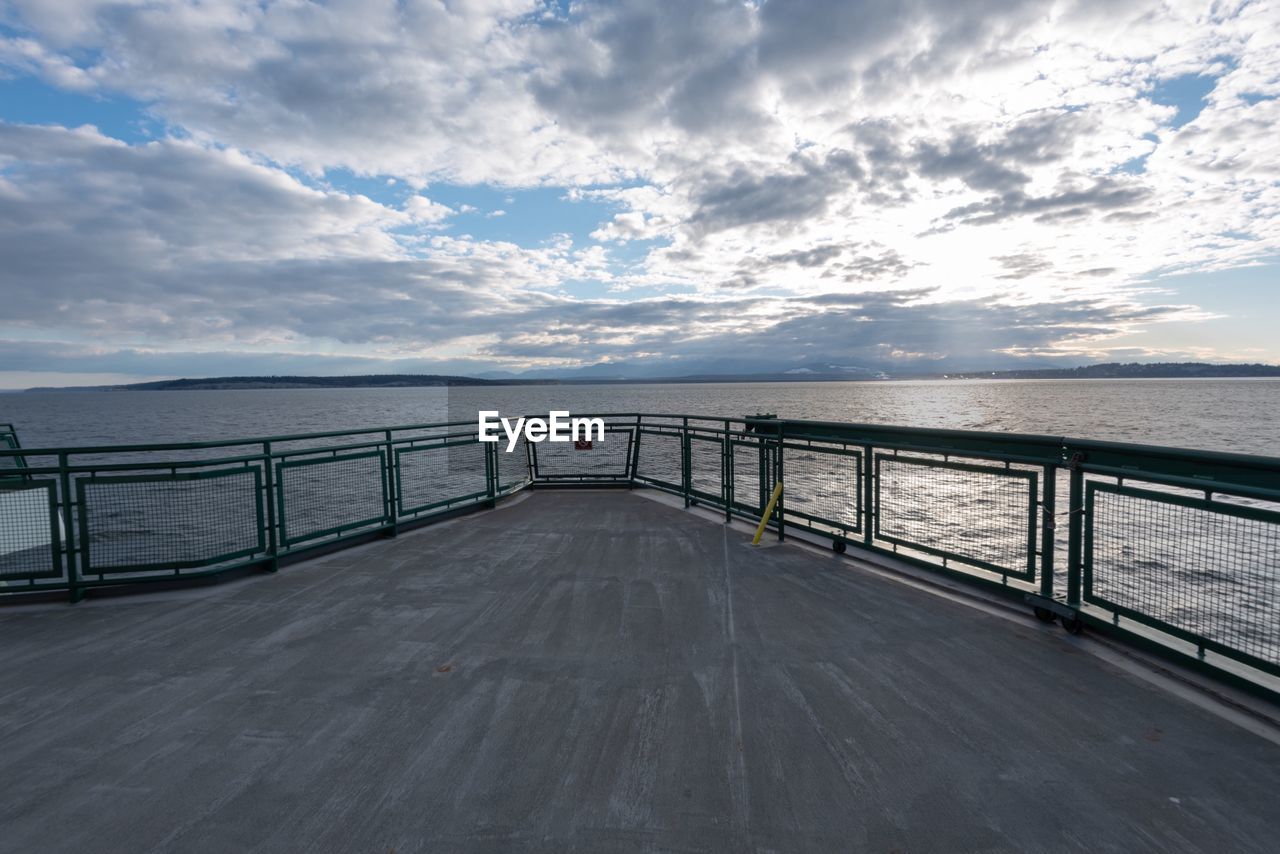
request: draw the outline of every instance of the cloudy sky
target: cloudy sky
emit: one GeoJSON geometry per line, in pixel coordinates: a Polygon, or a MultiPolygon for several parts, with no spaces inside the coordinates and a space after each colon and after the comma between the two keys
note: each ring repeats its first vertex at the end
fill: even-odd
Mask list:
{"type": "Polygon", "coordinates": [[[1280,7],[1267,3],[987,0],[763,0],[583,3],[524,0],[283,0],[0,0],[0,387],[93,383],[157,377],[273,373],[567,371],[594,364],[628,375],[824,369],[828,365],[904,371],[1187,359],[1280,362],[1280,7]]]}

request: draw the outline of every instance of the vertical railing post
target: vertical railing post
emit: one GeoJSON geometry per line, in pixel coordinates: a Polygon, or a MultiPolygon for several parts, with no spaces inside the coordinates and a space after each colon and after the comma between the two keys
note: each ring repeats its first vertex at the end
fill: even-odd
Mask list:
{"type": "Polygon", "coordinates": [[[270,442],[263,442],[263,449],[264,478],[266,494],[265,498],[267,517],[268,551],[269,559],[268,570],[274,572],[278,570],[278,551],[276,511],[277,501],[274,464],[270,442]]]}
{"type": "Polygon", "coordinates": [[[1074,455],[1071,462],[1069,499],[1068,503],[1069,521],[1067,604],[1073,607],[1079,607],[1081,590],[1084,510],[1084,477],[1080,466],[1081,460],[1079,455],[1074,455]]]}
{"type": "Polygon", "coordinates": [[[691,504],[691,443],[689,433],[688,416],[682,418],[681,448],[682,456],[682,491],[684,499],[684,505],[687,509],[691,504]]]}
{"type": "MultiPolygon", "coordinates": [[[[780,419],[777,424],[777,444],[775,462],[775,483],[785,483],[783,479],[783,448],[784,440],[782,423],[780,419]]],[[[778,528],[778,541],[785,540],[784,504],[786,499],[784,486],[783,492],[779,496],[776,507],[776,516],[778,528]]]]}
{"type": "Polygon", "coordinates": [[[398,535],[398,529],[396,501],[398,485],[397,461],[395,456],[391,429],[386,429],[384,435],[385,459],[383,469],[385,499],[384,504],[384,511],[389,528],[387,532],[389,536],[394,537],[398,535]]]}
{"type": "Polygon", "coordinates": [[[733,485],[732,480],[733,458],[733,448],[730,433],[730,422],[726,419],[724,423],[724,429],[722,449],[722,471],[721,475],[722,487],[722,497],[724,502],[725,522],[729,524],[732,520],[733,485]]]}
{"type": "Polygon", "coordinates": [[[1042,489],[1041,510],[1041,526],[1040,595],[1046,598],[1053,598],[1056,525],[1056,495],[1058,466],[1047,464],[1044,468],[1044,481],[1042,489]]]}
{"type": "Polygon", "coordinates": [[[487,503],[489,507],[495,507],[498,493],[499,470],[497,442],[484,444],[484,455],[486,474],[486,489],[487,503]]]}
{"type": "Polygon", "coordinates": [[[862,472],[863,481],[862,485],[863,489],[862,501],[863,505],[863,542],[868,547],[872,547],[874,543],[874,525],[878,509],[875,505],[876,492],[875,487],[876,472],[873,466],[874,450],[872,445],[868,444],[863,446],[862,472]]]}
{"type": "Polygon", "coordinates": [[[73,604],[80,602],[84,597],[84,590],[78,581],[77,554],[77,545],[75,531],[76,524],[74,517],[75,513],[71,490],[71,483],[66,452],[59,452],[58,459],[60,488],[62,493],[62,502],[59,512],[63,515],[65,560],[69,601],[73,604]]]}
{"type": "Polygon", "coordinates": [[[638,472],[642,420],[642,416],[638,414],[635,417],[634,435],[631,458],[629,461],[629,486],[634,488],[636,484],[636,479],[638,472]]]}

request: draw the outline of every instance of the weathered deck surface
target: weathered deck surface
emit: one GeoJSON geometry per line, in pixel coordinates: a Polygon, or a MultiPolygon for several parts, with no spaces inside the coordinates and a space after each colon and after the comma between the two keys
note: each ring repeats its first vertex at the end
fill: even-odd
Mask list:
{"type": "Polygon", "coordinates": [[[1057,630],[1011,622],[794,548],[747,548],[743,534],[635,495],[558,492],[210,590],[0,612],[0,849],[13,852],[542,850],[1274,851],[1280,842],[1280,748],[1074,649],[1057,630]]]}

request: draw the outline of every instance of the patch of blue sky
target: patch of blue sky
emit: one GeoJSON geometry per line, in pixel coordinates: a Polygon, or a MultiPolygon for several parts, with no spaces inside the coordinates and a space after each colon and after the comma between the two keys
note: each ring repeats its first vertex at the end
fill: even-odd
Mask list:
{"type": "MultiPolygon", "coordinates": [[[[591,279],[574,279],[562,282],[557,290],[575,298],[592,299],[602,298],[627,301],[653,297],[696,293],[696,288],[684,283],[659,283],[648,285],[620,285],[614,282],[591,279]]],[[[610,275],[620,280],[644,274],[645,270],[644,262],[652,249],[668,245],[670,241],[665,238],[629,241],[623,243],[611,242],[603,244],[607,253],[607,270],[610,275]]]]}
{"type": "Polygon", "coordinates": [[[1204,75],[1187,74],[1161,81],[1153,87],[1150,97],[1154,103],[1174,107],[1176,112],[1170,124],[1175,130],[1194,120],[1204,108],[1206,96],[1211,92],[1216,84],[1216,78],[1204,75]]]}
{"type": "Polygon", "coordinates": [[[26,326],[11,325],[0,321],[0,340],[23,341],[75,340],[80,331],[58,326],[43,326],[38,329],[26,326]]]}
{"type": "MultiPolygon", "coordinates": [[[[665,238],[604,243],[609,258],[608,269],[611,275],[621,278],[643,274],[645,270],[645,261],[652,250],[670,245],[671,241],[665,238]]],[[[587,297],[605,297],[623,300],[639,299],[649,297],[691,293],[697,292],[695,288],[685,283],[659,284],[640,286],[630,286],[620,290],[610,290],[612,284],[606,284],[604,290],[597,292],[585,288],[570,291],[574,296],[587,297]]]]}
{"type": "Polygon", "coordinates": [[[1120,172],[1130,174],[1143,174],[1146,170],[1146,163],[1151,153],[1150,152],[1131,159],[1120,165],[1114,168],[1113,172],[1120,172]]]}
{"type": "MultiPolygon", "coordinates": [[[[1129,174],[1143,174],[1146,170],[1146,163],[1151,151],[1133,158],[1114,168],[1113,172],[1121,172],[1129,174]]],[[[1159,140],[1155,134],[1147,133],[1142,135],[1142,139],[1158,144],[1159,140]]]]}
{"type": "MultiPolygon", "coordinates": [[[[1177,301],[1188,301],[1211,311],[1218,311],[1248,317],[1256,317],[1268,324],[1273,324],[1275,317],[1280,316],[1280,254],[1261,259],[1257,264],[1221,270],[1167,275],[1151,278],[1147,284],[1171,291],[1177,301]]],[[[1168,295],[1150,294],[1150,302],[1169,302],[1168,295]]],[[[1244,238],[1248,235],[1228,234],[1223,236],[1244,238]]]]}
{"type": "Polygon", "coordinates": [[[611,219],[619,209],[614,203],[593,199],[570,199],[566,188],[550,187],[513,190],[484,186],[464,186],[440,184],[428,187],[424,192],[426,196],[459,212],[452,220],[456,227],[481,239],[511,242],[524,247],[535,247],[547,244],[561,234],[568,234],[576,247],[581,247],[595,243],[589,234],[611,219]]]}
{"type": "Polygon", "coordinates": [[[621,267],[633,267],[642,263],[652,249],[668,246],[672,242],[667,238],[654,238],[652,239],[627,241],[622,243],[612,242],[605,244],[609,251],[610,259],[617,265],[621,267]]]}
{"type": "Polygon", "coordinates": [[[573,0],[543,0],[541,8],[524,16],[524,20],[536,24],[550,24],[568,20],[572,14],[573,0]]]}
{"type": "Polygon", "coordinates": [[[362,195],[382,205],[390,207],[400,207],[409,196],[414,194],[414,190],[406,183],[392,179],[388,176],[367,176],[354,174],[345,170],[328,170],[322,180],[315,180],[298,170],[291,168],[287,171],[302,182],[312,186],[334,190],[352,195],[362,195]]]}
{"type": "Polygon", "coordinates": [[[1262,101],[1276,100],[1280,96],[1272,94],[1265,94],[1253,92],[1242,93],[1239,97],[1248,105],[1252,106],[1262,101]]]}
{"type": "Polygon", "coordinates": [[[612,218],[621,209],[614,202],[592,198],[570,199],[566,187],[512,189],[483,185],[432,184],[418,191],[403,181],[385,175],[363,176],[339,169],[326,171],[322,182],[308,181],[337,191],[363,195],[380,204],[398,208],[412,195],[420,194],[457,212],[441,224],[439,231],[453,235],[468,234],[479,240],[510,242],[526,248],[536,248],[550,244],[563,234],[569,235],[576,247],[591,245],[594,241],[589,235],[612,218]]]}
{"type": "MultiPolygon", "coordinates": [[[[1170,123],[1171,128],[1178,129],[1192,121],[1203,111],[1208,96],[1217,84],[1219,74],[1186,74],[1154,82],[1149,95],[1150,100],[1157,104],[1174,107],[1176,112],[1170,123]]],[[[1145,172],[1149,153],[1132,158],[1114,168],[1113,172],[1132,174],[1141,174],[1145,172]]],[[[1153,142],[1158,142],[1158,138],[1149,132],[1142,137],[1153,142]]],[[[1233,64],[1230,59],[1218,59],[1220,63],[1229,66],[1233,64]]]]}
{"type": "Polygon", "coordinates": [[[1147,283],[1166,292],[1140,295],[1140,301],[1150,304],[1190,304],[1220,317],[1216,320],[1165,324],[1160,338],[1167,343],[1181,343],[1233,354],[1233,360],[1274,362],[1275,318],[1280,315],[1280,254],[1261,259],[1258,264],[1222,270],[1168,275],[1150,278],[1147,283]]]}
{"type": "Polygon", "coordinates": [[[108,136],[133,144],[149,141],[164,134],[164,124],[148,112],[145,103],[120,95],[82,94],[59,89],[29,75],[9,78],[0,77],[0,120],[11,123],[73,127],[92,125],[108,136]]]}
{"type": "Polygon", "coordinates": [[[1175,107],[1176,113],[1170,124],[1175,129],[1182,127],[1197,118],[1205,106],[1207,96],[1213,91],[1221,74],[1235,67],[1236,61],[1229,57],[1219,57],[1214,60],[1216,68],[1212,72],[1185,74],[1155,82],[1148,97],[1155,103],[1175,107]]]}

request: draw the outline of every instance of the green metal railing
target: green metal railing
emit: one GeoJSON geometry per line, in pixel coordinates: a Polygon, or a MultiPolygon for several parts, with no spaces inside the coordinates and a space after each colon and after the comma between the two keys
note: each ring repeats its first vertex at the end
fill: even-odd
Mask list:
{"type": "MultiPolygon", "coordinates": [[[[21,448],[15,428],[9,423],[0,423],[0,451],[16,450],[21,448]]],[[[0,458],[0,472],[7,468],[17,468],[25,465],[24,458],[20,455],[0,458]]]]}
{"type": "Polygon", "coordinates": [[[514,450],[479,440],[472,421],[213,442],[49,449],[21,448],[13,428],[0,424],[0,594],[62,591],[75,601],[96,587],[198,577],[251,567],[275,570],[282,560],[438,519],[442,514],[491,504],[526,487],[624,486],[656,488],[732,518],[758,519],[776,482],[786,485],[768,523],[779,538],[792,534],[901,561],[1028,602],[1043,620],[1059,619],[1070,632],[1087,625],[1164,652],[1274,697],[1280,696],[1280,459],[1039,436],[759,418],[729,419],[689,415],[604,414],[605,436],[588,447],[520,441],[514,450]]]}

